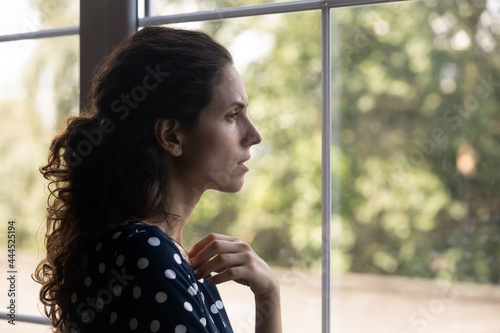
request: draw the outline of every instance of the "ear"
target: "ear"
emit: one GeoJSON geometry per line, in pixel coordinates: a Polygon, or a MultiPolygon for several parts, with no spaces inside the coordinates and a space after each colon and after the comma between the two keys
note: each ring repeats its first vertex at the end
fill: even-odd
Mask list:
{"type": "Polygon", "coordinates": [[[179,121],[172,119],[158,119],[155,124],[155,134],[158,141],[161,146],[171,155],[175,157],[182,155],[182,148],[180,140],[180,131],[181,127],[179,121]]]}

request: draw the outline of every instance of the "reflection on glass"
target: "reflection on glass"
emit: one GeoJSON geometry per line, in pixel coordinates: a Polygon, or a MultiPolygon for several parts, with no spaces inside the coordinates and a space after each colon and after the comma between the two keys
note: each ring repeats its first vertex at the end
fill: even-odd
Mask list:
{"type": "Polygon", "coordinates": [[[500,288],[491,286],[499,282],[500,216],[498,195],[500,155],[500,63],[497,50],[500,39],[500,15],[484,2],[455,2],[426,1],[414,3],[400,3],[331,10],[336,28],[332,33],[334,75],[341,83],[340,115],[341,123],[334,125],[340,137],[341,215],[334,226],[334,266],[346,274],[336,276],[334,297],[337,310],[332,314],[340,332],[464,332],[468,331],[495,332],[500,325],[494,314],[500,311],[500,288]]]}
{"type": "MultiPolygon", "coordinates": [[[[0,111],[0,155],[2,159],[0,166],[0,220],[6,227],[8,221],[15,221],[16,235],[16,269],[18,273],[17,287],[18,291],[17,306],[17,314],[41,315],[37,306],[39,285],[32,281],[31,276],[43,250],[44,223],[46,200],[45,182],[38,171],[39,167],[47,162],[48,147],[62,119],[71,113],[78,113],[78,36],[70,36],[37,40],[0,43],[0,111]]],[[[22,332],[25,328],[31,332],[46,332],[47,328],[42,325],[27,325],[14,332],[22,332]]],[[[6,240],[7,228],[3,226],[0,230],[0,239],[6,240]]],[[[0,257],[0,267],[7,267],[7,255],[0,257]]],[[[0,288],[7,290],[7,280],[1,279],[0,288]]]]}
{"type": "Polygon", "coordinates": [[[60,28],[79,25],[79,1],[69,0],[17,0],[6,2],[2,5],[2,10],[0,10],[0,35],[16,34],[21,33],[27,33],[42,30],[60,28]]]}
{"type": "MultiPolygon", "coordinates": [[[[247,174],[243,190],[236,195],[208,192],[204,194],[184,232],[185,243],[189,246],[209,232],[213,231],[237,236],[250,243],[256,252],[269,262],[280,278],[282,290],[284,332],[321,331],[321,277],[320,272],[321,236],[321,67],[320,12],[308,12],[298,14],[274,15],[209,22],[205,22],[195,27],[208,32],[228,47],[234,56],[235,64],[242,75],[249,98],[249,115],[264,138],[262,143],[256,146],[249,164],[251,171],[247,174]]],[[[253,332],[253,294],[244,287],[231,283],[220,285],[221,293],[234,328],[236,332],[253,332]]]]}

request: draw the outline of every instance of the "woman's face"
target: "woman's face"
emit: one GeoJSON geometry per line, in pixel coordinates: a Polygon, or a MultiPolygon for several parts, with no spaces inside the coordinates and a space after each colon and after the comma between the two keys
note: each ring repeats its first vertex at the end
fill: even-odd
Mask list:
{"type": "Polygon", "coordinates": [[[209,105],[201,112],[199,122],[194,128],[185,131],[181,155],[178,159],[178,176],[182,176],[187,185],[194,189],[213,189],[228,192],[238,192],[244,184],[244,174],[250,170],[244,163],[250,158],[250,147],[261,142],[262,137],[249,118],[247,113],[248,99],[245,87],[240,75],[232,65],[226,68],[222,84],[217,87],[213,99],[209,105]]]}

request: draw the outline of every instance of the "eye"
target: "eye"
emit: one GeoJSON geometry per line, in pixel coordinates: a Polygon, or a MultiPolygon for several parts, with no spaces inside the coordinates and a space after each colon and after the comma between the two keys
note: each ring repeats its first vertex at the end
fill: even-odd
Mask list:
{"type": "Polygon", "coordinates": [[[239,112],[237,111],[233,111],[231,112],[227,115],[227,118],[230,120],[234,120],[238,118],[239,116],[239,112]]]}

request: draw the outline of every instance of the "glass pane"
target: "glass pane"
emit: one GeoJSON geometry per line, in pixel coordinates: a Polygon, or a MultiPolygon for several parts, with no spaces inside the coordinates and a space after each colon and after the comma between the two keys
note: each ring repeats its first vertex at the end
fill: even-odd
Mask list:
{"type": "Polygon", "coordinates": [[[500,224],[498,187],[500,158],[500,59],[497,52],[500,39],[500,10],[493,2],[421,1],[337,9],[332,9],[333,21],[332,38],[333,62],[334,137],[338,139],[334,146],[335,179],[340,179],[333,192],[340,195],[340,207],[333,222],[334,263],[337,273],[334,280],[334,305],[333,320],[339,332],[489,332],[497,332],[500,325],[500,288],[500,224]]]}
{"type": "Polygon", "coordinates": [[[288,2],[299,1],[297,0],[224,0],[206,0],[202,1],[196,0],[150,0],[152,7],[152,16],[158,16],[171,15],[185,13],[189,13],[201,11],[210,11],[223,8],[245,6],[282,2],[288,2]]]}
{"type": "MultiPolygon", "coordinates": [[[[78,112],[79,88],[78,61],[79,40],[77,35],[47,39],[0,43],[0,73],[0,153],[2,160],[0,167],[0,218],[1,222],[0,237],[5,252],[0,257],[0,266],[7,270],[7,243],[8,221],[14,221],[16,246],[14,269],[17,273],[16,278],[16,313],[40,316],[41,305],[38,301],[39,285],[32,281],[31,276],[43,253],[44,222],[46,202],[45,182],[37,168],[46,163],[49,144],[63,118],[72,113],[78,112]]],[[[18,322],[13,327],[2,320],[0,324],[8,328],[8,332],[47,332],[47,326],[27,324],[18,322]]],[[[0,289],[7,293],[1,298],[7,302],[8,281],[5,277],[0,280],[0,289]]]]}
{"type": "Polygon", "coordinates": [[[79,25],[79,1],[71,0],[17,0],[15,1],[4,1],[0,7],[0,35],[3,35],[32,32],[41,30],[59,28],[79,25]]]}
{"type": "MultiPolygon", "coordinates": [[[[231,50],[237,67],[242,75],[249,97],[249,115],[264,138],[262,143],[254,147],[249,165],[251,170],[246,176],[246,183],[241,192],[235,195],[212,192],[205,193],[184,231],[185,242],[190,245],[211,231],[237,236],[250,243],[256,252],[269,262],[281,280],[284,332],[319,332],[321,328],[321,277],[320,270],[321,240],[321,65],[320,12],[316,11],[281,15],[272,15],[193,24],[179,26],[203,29],[219,40],[231,50]]],[[[253,332],[254,323],[251,315],[254,311],[253,296],[249,289],[233,283],[227,283],[219,287],[235,332],[253,332]]]]}

